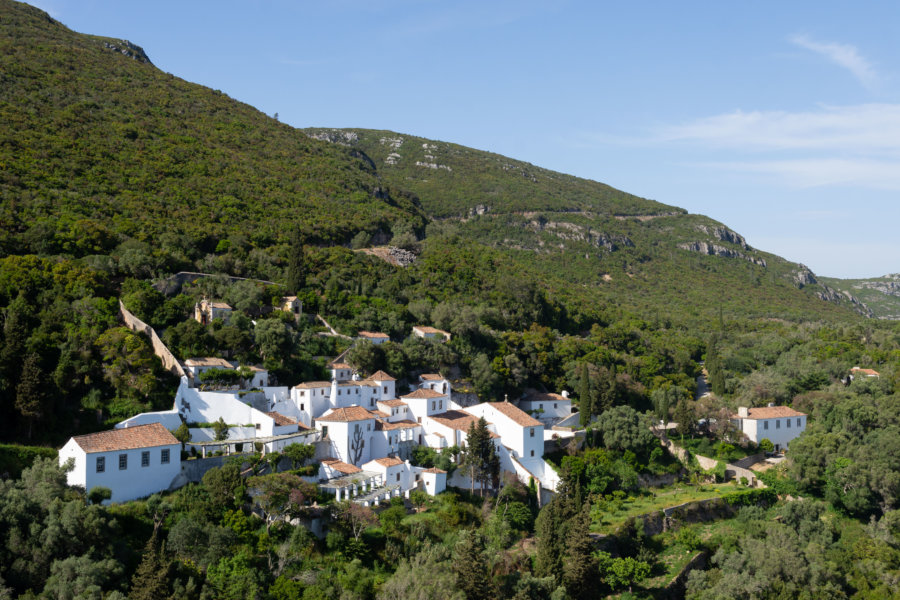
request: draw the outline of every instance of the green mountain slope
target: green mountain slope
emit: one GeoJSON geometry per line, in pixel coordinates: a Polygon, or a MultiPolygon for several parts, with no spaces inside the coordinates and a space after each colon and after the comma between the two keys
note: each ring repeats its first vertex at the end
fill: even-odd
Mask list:
{"type": "Polygon", "coordinates": [[[793,316],[846,315],[848,309],[866,315],[865,306],[818,283],[806,267],[749,247],[743,237],[714,220],[674,207],[628,194],[601,183],[557,173],[505,157],[452,144],[387,131],[318,129],[306,130],[311,137],[364,151],[374,162],[381,177],[391,186],[414,191],[425,211],[436,220],[425,241],[426,252],[449,238],[485,246],[532,270],[539,281],[555,282],[564,293],[589,301],[604,301],[645,314],[665,314],[707,319],[721,311],[737,316],[793,316]]]}
{"type": "Polygon", "coordinates": [[[880,277],[865,279],[853,279],[821,278],[823,283],[843,293],[850,294],[866,304],[871,310],[874,317],[885,319],[900,320],[900,274],[895,273],[880,277]]]}
{"type": "Polygon", "coordinates": [[[361,224],[387,227],[397,219],[408,219],[417,226],[422,224],[418,208],[403,198],[393,199],[380,187],[371,164],[356,152],[311,139],[224,94],[179,79],[154,67],[141,49],[127,42],[74,33],[33,7],[5,0],[0,3],[0,119],[0,199],[0,247],[7,253],[34,251],[96,254],[114,244],[120,236],[156,241],[162,235],[188,235],[186,247],[210,244],[240,229],[258,245],[272,244],[293,228],[302,227],[313,241],[342,244],[361,224]],[[101,230],[86,242],[83,219],[92,219],[101,230]]]}
{"type": "MultiPolygon", "coordinates": [[[[487,152],[385,131],[351,130],[296,130],[218,92],[184,81],[156,69],[141,49],[124,41],[74,33],[30,6],[6,0],[0,2],[0,150],[0,253],[74,257],[114,275],[157,276],[181,269],[199,269],[283,281],[290,239],[321,247],[346,245],[361,231],[383,243],[391,232],[419,237],[421,260],[396,284],[406,297],[453,295],[477,302],[502,275],[535,283],[575,310],[591,315],[599,305],[684,321],[707,321],[721,314],[744,317],[851,318],[860,306],[805,276],[805,268],[747,246],[739,235],[709,218],[622,192],[603,184],[558,173],[487,152]],[[445,272],[441,279],[430,275],[426,267],[445,272]]],[[[330,270],[327,260],[313,267],[330,270]]]]}

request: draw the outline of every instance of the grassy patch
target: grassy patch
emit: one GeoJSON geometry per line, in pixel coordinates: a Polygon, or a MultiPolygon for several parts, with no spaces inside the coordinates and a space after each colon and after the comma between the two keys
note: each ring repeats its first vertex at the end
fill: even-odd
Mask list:
{"type": "Polygon", "coordinates": [[[741,488],[732,483],[725,484],[710,484],[699,486],[683,484],[644,490],[641,494],[629,496],[619,492],[605,496],[592,505],[592,531],[600,533],[611,533],[630,518],[689,502],[719,497],[741,488]]]}

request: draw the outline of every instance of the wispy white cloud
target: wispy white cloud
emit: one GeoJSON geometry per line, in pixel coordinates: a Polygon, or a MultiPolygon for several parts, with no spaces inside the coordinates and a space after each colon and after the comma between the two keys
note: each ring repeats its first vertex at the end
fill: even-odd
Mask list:
{"type": "Polygon", "coordinates": [[[900,153],[900,104],[865,104],[844,107],[824,106],[816,111],[797,112],[777,111],[738,111],[699,119],[685,124],[660,128],[656,138],[661,141],[691,141],[718,146],[764,150],[794,149],[847,151],[869,153],[900,153]]]}
{"type": "Polygon", "coordinates": [[[806,35],[796,34],[789,38],[790,42],[800,47],[819,54],[835,64],[850,71],[866,88],[872,89],[878,84],[880,77],[873,66],[859,51],[854,45],[816,41],[806,35]]]}
{"type": "Polygon", "coordinates": [[[717,152],[717,160],[693,163],[697,166],[766,175],[798,187],[850,185],[873,189],[900,190],[900,104],[866,104],[840,107],[824,106],[818,110],[801,112],[773,111],[740,111],[707,117],[682,124],[659,128],[651,139],[658,144],[684,144],[699,151],[717,152]]]}
{"type": "Polygon", "coordinates": [[[896,191],[900,191],[900,162],[892,161],[848,158],[816,158],[752,161],[730,161],[696,164],[705,168],[725,170],[766,175],[798,188],[808,188],[826,186],[847,186],[896,191]]]}

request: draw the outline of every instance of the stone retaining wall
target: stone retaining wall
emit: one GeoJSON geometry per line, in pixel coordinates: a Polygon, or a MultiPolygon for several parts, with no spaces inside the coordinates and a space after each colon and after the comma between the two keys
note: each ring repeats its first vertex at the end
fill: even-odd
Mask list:
{"type": "Polygon", "coordinates": [[[120,314],[126,326],[133,331],[141,333],[149,337],[155,355],[160,358],[164,367],[169,371],[178,377],[185,377],[186,373],[179,362],[158,336],[154,329],[145,323],[129,311],[120,300],[119,302],[120,314]]]}

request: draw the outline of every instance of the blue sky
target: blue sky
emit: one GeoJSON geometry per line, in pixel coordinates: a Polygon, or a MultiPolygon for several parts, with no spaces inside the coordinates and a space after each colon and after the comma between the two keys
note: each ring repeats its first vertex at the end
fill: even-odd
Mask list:
{"type": "Polygon", "coordinates": [[[467,145],[591,179],[717,219],[744,235],[751,245],[806,264],[821,276],[870,277],[900,270],[900,96],[900,2],[585,2],[388,0],[127,2],[106,0],[32,0],[75,31],[128,39],[144,48],[157,68],[221,91],[293,126],[358,127],[385,129],[467,145]]]}

